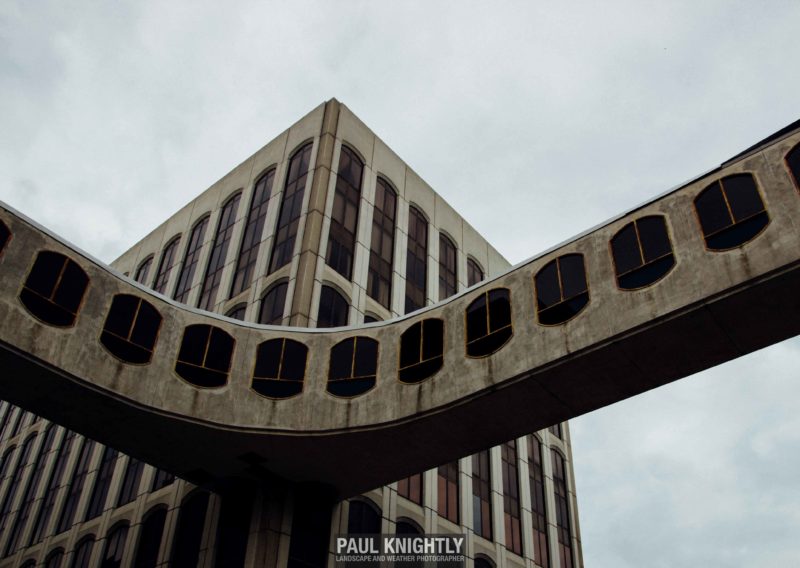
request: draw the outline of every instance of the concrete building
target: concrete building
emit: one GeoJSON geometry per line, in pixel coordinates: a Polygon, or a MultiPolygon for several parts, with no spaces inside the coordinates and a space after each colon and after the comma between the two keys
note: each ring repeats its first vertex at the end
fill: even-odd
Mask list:
{"type": "MultiPolygon", "coordinates": [[[[340,501],[315,484],[290,483],[255,458],[249,465],[250,479],[227,480],[195,473],[185,475],[192,483],[67,430],[5,402],[0,407],[0,567],[187,566],[215,567],[310,566],[332,565],[331,536],[341,533],[467,533],[469,565],[568,568],[583,566],[568,423],[563,422],[340,501]]],[[[509,263],[346,107],[333,99],[321,105],[251,156],[163,223],[113,263],[115,269],[171,299],[246,322],[295,327],[333,327],[389,320],[438,302],[509,270],[509,263]]],[[[253,379],[252,390],[269,402],[293,397],[304,388],[302,383],[253,379]]],[[[344,399],[369,389],[369,375],[351,372],[351,381],[329,382],[328,392],[344,399]]],[[[211,389],[218,377],[187,363],[185,381],[211,389]]],[[[480,440],[480,424],[462,426],[480,440]]],[[[370,469],[370,456],[366,449],[359,467],[370,469]]]]}

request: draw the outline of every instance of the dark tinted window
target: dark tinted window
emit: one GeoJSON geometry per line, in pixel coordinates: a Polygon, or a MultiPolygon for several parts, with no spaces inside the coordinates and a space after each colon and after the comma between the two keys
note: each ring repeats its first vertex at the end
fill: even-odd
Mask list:
{"type": "Polygon", "coordinates": [[[99,470],[96,477],[84,521],[97,517],[104,511],[108,493],[118,454],[117,450],[105,446],[99,470]]]}
{"type": "Polygon", "coordinates": [[[45,561],[44,568],[61,568],[62,563],[64,554],[63,549],[57,549],[49,553],[45,561]]]}
{"type": "Polygon", "coordinates": [[[338,327],[347,325],[348,319],[349,306],[347,300],[340,294],[332,288],[328,286],[322,286],[317,321],[317,327],[322,328],[338,327]]]}
{"type": "Polygon", "coordinates": [[[736,247],[749,241],[762,231],[769,221],[769,217],[757,188],[755,180],[751,174],[735,174],[721,179],[706,187],[697,197],[694,202],[707,246],[711,250],[724,250],[736,247]]]}
{"type": "Polygon", "coordinates": [[[71,568],[90,568],[91,557],[94,544],[94,536],[90,535],[81,540],[76,546],[71,564],[71,568]]]}
{"type": "Polygon", "coordinates": [[[284,282],[278,284],[269,290],[262,300],[259,316],[259,323],[273,325],[282,325],[288,284],[284,282]]]}
{"type": "Polygon", "coordinates": [[[111,533],[107,536],[105,549],[100,568],[121,568],[127,538],[128,528],[128,524],[122,524],[113,529],[111,533]]]}
{"type": "Polygon", "coordinates": [[[202,324],[188,326],[185,330],[175,368],[177,374],[192,384],[199,387],[219,387],[226,384],[230,368],[234,345],[234,340],[229,334],[218,328],[202,324]]]}
{"type": "Polygon", "coordinates": [[[505,547],[519,555],[522,555],[521,524],[521,515],[516,442],[512,440],[501,445],[501,461],[503,484],[505,547]]]}
{"type": "Polygon", "coordinates": [[[427,292],[427,254],[428,224],[421,212],[412,206],[409,210],[408,244],[407,246],[406,277],[405,314],[418,310],[426,305],[427,292]]]}
{"type": "Polygon", "coordinates": [[[248,541],[250,534],[250,525],[254,500],[252,490],[247,484],[241,483],[232,488],[223,490],[220,495],[221,501],[220,511],[217,523],[215,568],[244,568],[248,541]]]}
{"type": "Polygon", "coordinates": [[[230,318],[242,321],[246,320],[245,319],[247,305],[243,303],[235,306],[228,311],[225,315],[230,318]]]}
{"type": "Polygon", "coordinates": [[[513,334],[509,290],[504,288],[489,290],[482,294],[467,307],[466,314],[467,341],[466,350],[468,356],[475,357],[480,357],[489,355],[497,351],[510,339],[513,334]]]}
{"type": "Polygon", "coordinates": [[[205,276],[201,290],[198,305],[200,309],[210,311],[214,309],[216,302],[216,295],[220,284],[230,242],[234,229],[241,193],[229,199],[222,208],[205,276]]]}
{"type": "Polygon", "coordinates": [[[459,462],[455,461],[438,467],[437,472],[437,498],[437,510],[438,514],[456,524],[459,522],[459,462]]]}
{"type": "Polygon", "coordinates": [[[252,199],[242,239],[231,291],[231,298],[249,288],[258,256],[270,196],[275,173],[274,169],[261,176],[255,185],[252,199]]]}
{"type": "Polygon", "coordinates": [[[326,258],[326,263],[347,279],[351,279],[360,201],[363,164],[354,151],[342,145],[341,150],[332,210],[326,258]]]}
{"type": "Polygon", "coordinates": [[[12,474],[0,507],[0,537],[5,536],[5,532],[7,528],[12,507],[21,484],[23,474],[26,470],[32,453],[33,444],[38,434],[34,433],[26,439],[22,447],[21,453],[17,461],[16,466],[12,474]]]}
{"type": "Polygon", "coordinates": [[[358,535],[359,534],[381,534],[381,515],[378,508],[374,505],[361,500],[351,500],[349,504],[348,523],[348,534],[358,535]]]}
{"type": "Polygon", "coordinates": [[[129,456],[124,475],[117,502],[118,507],[134,501],[136,499],[144,466],[143,462],[129,456]]]}
{"type": "Polygon", "coordinates": [[[297,151],[290,160],[275,234],[274,243],[270,264],[269,273],[273,272],[291,261],[302,208],[302,204],[307,175],[311,156],[312,144],[310,142],[297,151]]]}
{"type": "Polygon", "coordinates": [[[396,524],[396,535],[421,535],[424,533],[419,526],[415,523],[411,521],[405,520],[399,520],[396,524]]]}
{"type": "Polygon", "coordinates": [[[271,398],[287,398],[298,394],[302,391],[308,350],[306,346],[296,341],[282,338],[269,340],[262,343],[257,347],[254,375],[252,379],[252,388],[258,393],[271,398]]]}
{"type": "Polygon", "coordinates": [[[379,344],[373,339],[365,337],[355,337],[343,340],[334,346],[331,351],[327,391],[335,396],[350,397],[360,395],[372,388],[376,381],[379,344]]]}
{"type": "Polygon", "coordinates": [[[488,449],[472,455],[472,494],[473,528],[475,533],[487,539],[492,540],[492,500],[490,455],[488,449]]]}
{"type": "Polygon", "coordinates": [[[31,313],[44,322],[55,326],[66,327],[73,325],[80,307],[89,280],[87,275],[78,264],[61,254],[49,251],[40,251],[20,293],[20,300],[31,313]]]}
{"type": "Polygon", "coordinates": [[[164,293],[166,289],[169,280],[169,276],[174,265],[177,257],[178,246],[180,242],[179,236],[172,239],[166,246],[162,253],[153,287],[156,292],[164,293]]]}
{"type": "Polygon", "coordinates": [[[534,554],[535,561],[543,568],[550,568],[548,539],[547,538],[548,525],[547,521],[545,483],[542,455],[542,445],[534,436],[528,436],[528,450],[529,482],[531,497],[532,525],[534,554]]]}
{"type": "Polygon", "coordinates": [[[10,230],[4,222],[0,221],[0,254],[3,251],[11,236],[10,230]]]}
{"type": "Polygon", "coordinates": [[[153,256],[150,256],[140,264],[136,271],[135,276],[135,281],[142,284],[148,284],[146,282],[153,260],[153,256]]]}
{"type": "Polygon", "coordinates": [[[474,259],[468,258],[467,261],[467,283],[469,287],[480,282],[484,279],[484,275],[483,271],[480,266],[474,259]]]}
{"type": "Polygon", "coordinates": [[[123,294],[117,294],[113,299],[100,338],[100,342],[109,352],[126,362],[134,364],[144,364],[150,362],[162,319],[158,311],[149,303],[135,296],[123,294]]]}
{"type": "Polygon", "coordinates": [[[540,323],[544,325],[555,325],[563,323],[574,317],[587,305],[589,297],[583,258],[582,254],[568,254],[557,258],[545,265],[535,276],[537,308],[540,323]]]}
{"type": "Polygon", "coordinates": [[[401,337],[399,378],[401,382],[411,384],[420,382],[430,377],[440,370],[443,364],[444,336],[444,322],[440,319],[427,319],[414,324],[405,331],[401,337]]]}
{"type": "Polygon", "coordinates": [[[172,484],[175,480],[175,476],[171,473],[157,468],[154,473],[151,491],[156,491],[172,484]]]}
{"type": "Polygon", "coordinates": [[[70,454],[73,441],[76,435],[71,431],[67,431],[61,443],[58,447],[58,452],[55,463],[46,486],[45,493],[38,511],[29,542],[30,545],[40,542],[44,537],[49,526],[51,517],[55,506],[55,502],[67,464],[70,454]]]}
{"type": "Polygon", "coordinates": [[[156,566],[160,546],[167,512],[166,508],[159,508],[146,514],[143,521],[133,566],[136,568],[152,568],[156,566]]]}
{"type": "Polygon", "coordinates": [[[456,259],[457,255],[455,246],[451,240],[443,234],[440,234],[439,245],[439,301],[443,300],[453,295],[457,292],[457,278],[456,259]]]}
{"type": "MultiPolygon", "coordinates": [[[[494,568],[494,564],[482,557],[476,557],[474,561],[474,568],[494,568]]],[[[546,566],[542,568],[547,568],[546,566]]]]}
{"type": "Polygon", "coordinates": [[[196,568],[198,561],[208,503],[208,493],[198,492],[192,495],[183,502],[179,512],[170,566],[174,568],[196,568]]]}
{"type": "Polygon", "coordinates": [[[560,562],[560,566],[564,568],[573,568],[574,564],[572,549],[569,506],[569,496],[567,487],[566,470],[566,465],[563,457],[555,450],[551,450],[553,473],[553,481],[555,497],[556,519],[560,562]]]}
{"type": "Polygon", "coordinates": [[[391,303],[391,297],[393,266],[394,238],[396,218],[396,207],[397,199],[396,194],[387,181],[379,177],[377,180],[373,213],[373,217],[368,275],[367,294],[389,310],[391,303]]]}
{"type": "Polygon", "coordinates": [[[791,174],[796,187],[800,190],[800,145],[797,145],[787,154],[785,160],[791,174]]]}
{"type": "Polygon", "coordinates": [[[611,240],[611,247],[618,286],[623,289],[635,289],[652,284],[671,270],[675,262],[664,216],[647,216],[636,220],[624,226],[611,240]]]}
{"type": "Polygon", "coordinates": [[[74,468],[70,484],[67,490],[67,496],[63,504],[56,531],[56,534],[67,531],[72,526],[81,497],[86,478],[88,475],[90,463],[95,444],[93,441],[84,438],[79,455],[74,468]]]}
{"type": "Polygon", "coordinates": [[[207,216],[196,223],[192,230],[175,290],[174,299],[183,303],[187,303],[189,293],[191,289],[198,262],[199,262],[205,233],[209,220],[209,216],[207,216]]]}

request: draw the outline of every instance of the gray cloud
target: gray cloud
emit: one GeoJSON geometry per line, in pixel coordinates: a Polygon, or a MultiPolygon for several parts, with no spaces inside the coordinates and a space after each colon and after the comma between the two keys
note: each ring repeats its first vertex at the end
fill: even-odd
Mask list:
{"type": "MultiPolygon", "coordinates": [[[[309,2],[277,3],[151,2],[76,4],[57,2],[7,2],[0,5],[0,96],[0,169],[5,173],[0,198],[108,262],[191,198],[324,99],[335,96],[347,104],[512,261],[517,262],[709,168],[797,118],[800,78],[795,72],[800,4],[778,0],[771,2],[574,2],[569,4],[510,2],[309,2]]],[[[586,564],[599,567],[792,565],[799,556],[800,497],[796,480],[799,429],[796,384],[800,344],[794,340],[575,420],[572,427],[586,564]]]]}

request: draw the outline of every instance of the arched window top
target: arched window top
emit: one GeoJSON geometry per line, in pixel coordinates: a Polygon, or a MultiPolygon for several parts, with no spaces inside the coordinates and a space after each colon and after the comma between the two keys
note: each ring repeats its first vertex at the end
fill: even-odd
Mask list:
{"type": "Polygon", "coordinates": [[[750,172],[726,176],[707,186],[694,200],[694,204],[708,249],[714,251],[722,251],[738,247],[750,241],[763,231],[769,222],[769,217],[753,176],[750,172]]]}
{"type": "Polygon", "coordinates": [[[800,144],[798,144],[788,152],[788,153],[785,157],[785,161],[789,170],[796,188],[800,191],[800,144]]]}
{"type": "Polygon", "coordinates": [[[4,250],[6,245],[9,241],[11,237],[11,232],[7,225],[0,219],[0,255],[4,250]]]}
{"type": "Polygon", "coordinates": [[[221,282],[222,275],[226,262],[229,245],[232,238],[242,192],[238,190],[228,197],[221,209],[211,251],[200,291],[198,306],[202,310],[212,311],[216,304],[217,292],[221,282]]]}
{"type": "Polygon", "coordinates": [[[51,251],[40,251],[20,293],[20,300],[30,313],[45,323],[58,327],[69,327],[73,325],[80,309],[89,280],[88,275],[78,264],[62,254],[51,251]]]}
{"type": "Polygon", "coordinates": [[[187,303],[189,293],[193,283],[194,276],[204,241],[205,232],[210,219],[210,214],[206,214],[194,224],[190,233],[189,242],[186,248],[185,254],[175,289],[174,295],[174,299],[183,303],[187,303]]]}
{"type": "Polygon", "coordinates": [[[422,535],[424,532],[419,524],[414,520],[404,517],[400,517],[396,523],[396,535],[422,535]]]}
{"type": "Polygon", "coordinates": [[[349,143],[343,143],[341,147],[339,165],[337,174],[353,186],[360,186],[364,167],[364,160],[358,151],[354,149],[349,143]]]}
{"type": "Polygon", "coordinates": [[[203,324],[195,324],[185,328],[182,341],[175,368],[176,373],[192,385],[203,388],[213,388],[223,386],[227,383],[235,341],[232,336],[219,328],[203,324]]]}
{"type": "Polygon", "coordinates": [[[37,562],[33,559],[28,559],[20,565],[20,568],[35,568],[37,562]]]}
{"type": "Polygon", "coordinates": [[[95,539],[94,535],[89,535],[82,538],[77,544],[73,555],[73,559],[71,564],[71,568],[90,568],[90,564],[93,546],[94,546],[95,539]]]}
{"type": "Polygon", "coordinates": [[[126,543],[129,526],[129,522],[121,522],[114,526],[107,536],[105,548],[100,568],[120,568],[122,561],[126,543]]]}
{"type": "Polygon", "coordinates": [[[457,249],[452,239],[442,232],[440,232],[439,237],[439,301],[443,300],[455,294],[458,288],[457,277],[457,249]]]}
{"type": "Polygon", "coordinates": [[[381,185],[386,192],[390,194],[396,199],[398,192],[395,185],[388,177],[384,175],[379,173],[377,176],[377,183],[381,185]]]}
{"type": "Polygon", "coordinates": [[[589,297],[583,254],[572,253],[558,257],[545,265],[535,276],[536,300],[539,323],[543,325],[556,325],[565,323],[580,313],[588,303],[589,297]]]}
{"type": "Polygon", "coordinates": [[[150,363],[162,320],[161,314],[151,304],[136,296],[124,294],[114,295],[100,338],[100,342],[111,354],[127,363],[134,364],[145,364],[150,363]]]}
{"type": "Polygon", "coordinates": [[[252,379],[252,389],[257,393],[268,398],[281,399],[292,397],[302,392],[307,360],[308,349],[304,344],[290,339],[280,338],[263,342],[257,347],[255,366],[252,379]]]}
{"type": "Polygon", "coordinates": [[[164,505],[159,505],[150,509],[143,517],[140,535],[135,555],[134,568],[144,567],[155,566],[158,556],[164,526],[168,508],[164,505]]]}
{"type": "Polygon", "coordinates": [[[477,555],[474,560],[474,568],[495,568],[495,564],[488,557],[481,555],[477,555]]]}
{"type": "Polygon", "coordinates": [[[273,325],[282,325],[288,288],[288,283],[285,280],[271,287],[262,298],[258,321],[262,324],[273,325]]]}
{"type": "Polygon", "coordinates": [[[48,553],[44,564],[44,568],[61,568],[61,564],[63,560],[64,552],[64,548],[58,548],[48,553]]]}
{"type": "Polygon", "coordinates": [[[154,255],[151,254],[140,263],[135,273],[134,280],[139,283],[146,285],[147,278],[154,258],[154,255]]]}
{"type": "Polygon", "coordinates": [[[497,288],[484,292],[467,307],[465,314],[467,341],[466,348],[468,357],[483,357],[493,354],[504,346],[513,335],[512,316],[510,298],[510,291],[506,288],[497,288]]]}
{"type": "Polygon", "coordinates": [[[334,345],[331,350],[327,388],[327,392],[335,396],[344,397],[353,397],[363,394],[375,386],[376,380],[379,351],[379,343],[372,338],[359,336],[346,339],[334,345]]]}
{"type": "Polygon", "coordinates": [[[467,257],[467,285],[472,286],[484,280],[484,272],[480,264],[476,260],[471,257],[467,257]]]}
{"type": "Polygon", "coordinates": [[[365,497],[361,497],[356,499],[351,499],[349,503],[348,524],[348,534],[381,534],[381,509],[373,502],[365,497]]]}
{"type": "Polygon", "coordinates": [[[164,293],[166,289],[171,271],[176,262],[178,254],[178,247],[180,243],[181,235],[179,234],[170,239],[163,250],[156,275],[153,285],[153,289],[157,292],[164,293]]]}
{"type": "Polygon", "coordinates": [[[428,221],[422,212],[412,204],[409,209],[406,273],[405,314],[411,313],[425,306],[427,299],[428,221]]]}
{"type": "Polygon", "coordinates": [[[665,217],[658,215],[652,215],[639,218],[627,224],[618,231],[611,240],[612,257],[618,286],[624,290],[633,290],[651,285],[665,276],[676,265],[665,217]]]}
{"type": "Polygon", "coordinates": [[[326,328],[346,326],[348,322],[349,303],[342,294],[332,287],[327,285],[323,285],[321,290],[318,313],[317,324],[317,328],[326,328]]]}
{"type": "Polygon", "coordinates": [[[431,318],[416,322],[401,335],[399,370],[399,381],[408,384],[415,384],[421,382],[437,373],[442,368],[444,357],[444,320],[431,318]]]}
{"type": "Polygon", "coordinates": [[[247,307],[247,303],[239,303],[227,311],[225,315],[227,317],[241,321],[244,321],[247,307]]]}

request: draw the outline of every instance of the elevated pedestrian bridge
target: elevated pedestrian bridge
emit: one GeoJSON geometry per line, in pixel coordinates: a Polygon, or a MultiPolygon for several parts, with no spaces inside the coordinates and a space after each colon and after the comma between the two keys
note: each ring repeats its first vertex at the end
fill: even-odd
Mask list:
{"type": "Polygon", "coordinates": [[[393,321],[325,330],[256,325],[193,309],[153,292],[85,254],[7,206],[0,203],[0,397],[83,434],[200,484],[231,476],[278,477],[291,481],[323,483],[344,498],[629,397],[794,336],[800,332],[800,124],[795,123],[714,170],[443,302],[393,321]]]}

